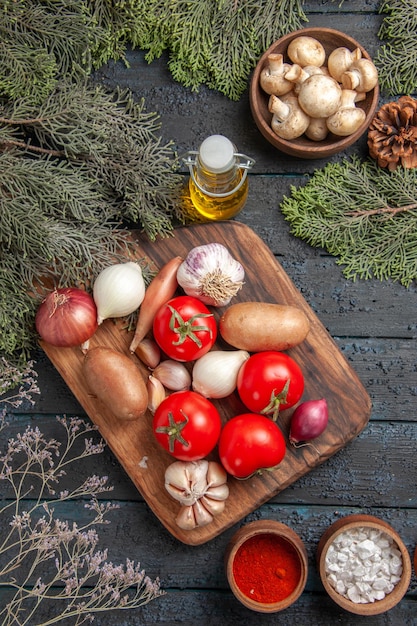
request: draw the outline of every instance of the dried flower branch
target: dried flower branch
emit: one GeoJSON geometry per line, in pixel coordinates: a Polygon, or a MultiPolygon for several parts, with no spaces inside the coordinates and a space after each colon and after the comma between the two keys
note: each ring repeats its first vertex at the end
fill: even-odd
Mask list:
{"type": "Polygon", "coordinates": [[[0,403],[6,403],[16,408],[20,407],[25,400],[34,406],[33,394],[39,394],[40,392],[36,379],[38,375],[34,368],[34,363],[31,359],[23,367],[18,367],[10,362],[4,357],[0,357],[0,403]],[[14,391],[13,395],[9,392],[13,389],[14,391]],[[18,390],[15,389],[19,386],[18,390]]]}
{"type": "MultiPolygon", "coordinates": [[[[107,560],[108,550],[97,550],[99,538],[95,526],[109,523],[106,515],[116,507],[114,504],[99,502],[98,495],[111,490],[107,477],[92,476],[69,490],[59,490],[59,483],[69,467],[81,459],[104,451],[103,440],[96,443],[85,435],[96,430],[95,426],[78,418],[56,417],[65,430],[66,440],[64,446],[55,439],[46,439],[37,427],[28,427],[25,432],[9,440],[4,453],[0,458],[0,480],[8,484],[15,496],[0,508],[0,527],[2,531],[0,542],[0,586],[13,594],[5,607],[0,610],[1,626],[26,625],[48,626],[69,618],[77,625],[93,620],[96,613],[112,610],[137,608],[162,595],[158,579],[152,581],[138,565],[127,558],[125,565],[115,565],[107,560]],[[85,505],[92,517],[81,526],[56,517],[55,512],[65,501],[87,497],[91,500],[85,505]],[[48,605],[48,621],[38,622],[39,609],[48,605]],[[84,446],[79,452],[79,444],[84,437],[84,446]]],[[[4,408],[0,418],[0,434],[7,426],[4,408]]]]}

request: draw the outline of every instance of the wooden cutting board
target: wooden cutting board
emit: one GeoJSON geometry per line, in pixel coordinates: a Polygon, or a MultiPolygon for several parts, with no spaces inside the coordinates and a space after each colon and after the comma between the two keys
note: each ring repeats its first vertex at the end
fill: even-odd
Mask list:
{"type": "MultiPolygon", "coordinates": [[[[268,248],[250,228],[238,222],[221,222],[211,224],[200,224],[175,230],[174,235],[152,243],[144,236],[134,233],[137,240],[136,255],[138,259],[146,258],[158,268],[175,255],[185,256],[194,246],[214,242],[223,243],[235,258],[241,262],[245,270],[245,284],[233,302],[253,300],[294,305],[304,310],[311,322],[311,330],[305,341],[288,352],[301,367],[305,378],[304,400],[326,397],[329,409],[329,423],[325,432],[315,440],[315,449],[309,446],[296,449],[288,445],[285,458],[276,471],[264,473],[243,481],[229,477],[230,495],[226,503],[225,511],[207,526],[190,531],[182,531],[174,521],[180,506],[164,489],[164,469],[175,460],[156,443],[152,430],[152,417],[149,412],[137,422],[120,422],[88,392],[81,371],[83,356],[80,348],[57,348],[41,341],[42,347],[90,418],[98,427],[101,434],[156,516],[175,537],[186,544],[199,545],[212,539],[341,449],[365,428],[371,412],[371,401],[359,379],[327,331],[268,248]]],[[[90,341],[91,347],[98,345],[112,347],[128,354],[133,332],[125,331],[121,323],[106,319],[90,341]]],[[[246,411],[235,393],[225,399],[214,401],[224,422],[231,416],[246,411]]],[[[289,420],[292,410],[281,413],[279,424],[287,437],[289,428],[289,420]]],[[[134,355],[129,355],[140,367],[145,378],[150,374],[134,355]]],[[[226,349],[220,338],[214,348],[226,349]]],[[[213,309],[217,319],[224,309],[213,309]]],[[[216,451],[211,458],[217,460],[216,451]]]]}

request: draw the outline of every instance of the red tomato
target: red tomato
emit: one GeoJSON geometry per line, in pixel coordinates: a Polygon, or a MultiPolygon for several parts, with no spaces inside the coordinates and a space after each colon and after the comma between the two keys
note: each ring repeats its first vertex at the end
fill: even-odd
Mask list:
{"type": "Polygon", "coordinates": [[[242,401],[249,410],[254,412],[272,416],[275,421],[280,410],[289,408],[295,405],[301,398],[304,390],[304,377],[298,364],[285,353],[274,351],[266,351],[253,354],[243,365],[238,373],[237,386],[239,395],[242,401]]]}
{"type": "Polygon", "coordinates": [[[222,430],[219,441],[219,458],[226,471],[234,477],[242,479],[247,478],[256,473],[262,473],[262,470],[274,470],[284,458],[286,450],[286,444],[285,439],[278,425],[266,416],[253,413],[247,413],[233,417],[226,423],[222,430]]]}
{"type": "Polygon", "coordinates": [[[153,428],[157,441],[173,456],[178,460],[191,461],[202,459],[210,453],[217,443],[221,429],[221,418],[215,406],[208,400],[198,393],[191,391],[180,391],[171,394],[163,400],[155,412],[153,420],[153,428]]]}
{"type": "Polygon", "coordinates": [[[198,359],[211,349],[217,337],[217,326],[214,316],[202,302],[191,296],[178,296],[165,303],[157,312],[153,322],[153,332],[155,340],[163,351],[171,358],[180,361],[190,361],[198,359]]]}

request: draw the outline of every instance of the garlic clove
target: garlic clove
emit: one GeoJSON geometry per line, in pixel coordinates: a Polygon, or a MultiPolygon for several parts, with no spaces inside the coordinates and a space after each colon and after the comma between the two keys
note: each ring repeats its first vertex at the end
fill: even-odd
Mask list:
{"type": "Polygon", "coordinates": [[[226,500],[229,495],[229,486],[225,483],[214,487],[210,487],[206,490],[205,495],[213,500],[226,500]]]}
{"type": "Polygon", "coordinates": [[[227,397],[236,389],[238,372],[243,364],[249,357],[249,353],[243,350],[222,351],[211,350],[195,362],[192,372],[192,389],[207,398],[219,399],[227,397]]]}
{"type": "Polygon", "coordinates": [[[182,506],[175,520],[176,524],[183,530],[192,530],[196,528],[197,524],[196,518],[194,513],[193,506],[182,506]]]}
{"type": "Polygon", "coordinates": [[[149,376],[147,383],[148,399],[148,410],[154,415],[160,403],[164,400],[166,396],[165,389],[161,382],[153,376],[149,376]]]}
{"type": "Polygon", "coordinates": [[[210,461],[208,464],[206,477],[207,483],[209,488],[216,487],[222,485],[227,482],[227,473],[223,466],[216,462],[210,461]]]}
{"type": "Polygon", "coordinates": [[[160,362],[161,358],[161,351],[157,343],[153,339],[149,338],[145,338],[136,346],[135,353],[138,357],[145,365],[151,369],[155,369],[160,362]]]}
{"type": "Polygon", "coordinates": [[[201,499],[201,503],[208,512],[214,517],[220,514],[224,511],[225,507],[225,500],[218,500],[212,499],[208,496],[204,496],[201,499]]]}
{"type": "Polygon", "coordinates": [[[186,367],[183,363],[169,359],[161,362],[157,366],[153,371],[153,376],[159,380],[166,388],[172,391],[181,391],[189,389],[191,385],[191,375],[186,367]]]}
{"type": "Polygon", "coordinates": [[[193,511],[197,527],[202,527],[207,525],[213,521],[213,515],[206,509],[201,500],[198,500],[193,506],[193,511]]]}

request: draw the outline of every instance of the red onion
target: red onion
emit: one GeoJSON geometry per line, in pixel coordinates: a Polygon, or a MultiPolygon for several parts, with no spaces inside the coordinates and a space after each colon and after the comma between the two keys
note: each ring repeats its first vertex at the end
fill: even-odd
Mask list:
{"type": "Polygon", "coordinates": [[[48,294],[39,307],[35,319],[35,326],[41,338],[52,345],[59,347],[72,347],[80,345],[87,341],[93,335],[97,328],[97,308],[93,299],[86,291],[76,288],[61,288],[53,291],[48,294]]]}
{"type": "Polygon", "coordinates": [[[291,418],[289,439],[291,444],[295,446],[300,443],[311,440],[319,436],[326,429],[328,422],[328,409],[326,400],[322,398],[323,399],[306,401],[300,404],[295,410],[291,418]]]}

